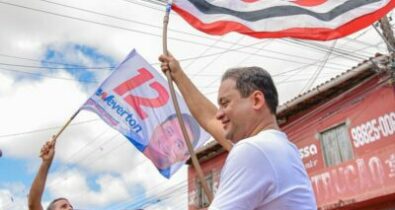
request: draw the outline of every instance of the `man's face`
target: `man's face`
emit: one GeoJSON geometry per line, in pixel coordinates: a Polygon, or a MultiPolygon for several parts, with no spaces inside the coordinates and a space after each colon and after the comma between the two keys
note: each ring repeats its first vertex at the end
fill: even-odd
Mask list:
{"type": "Polygon", "coordinates": [[[225,79],[221,84],[219,90],[218,96],[218,100],[219,108],[217,112],[216,117],[222,124],[225,134],[225,138],[226,138],[234,142],[238,141],[249,136],[251,122],[251,115],[255,113],[252,110],[252,103],[249,97],[242,98],[240,92],[236,88],[236,82],[232,79],[225,79]]]}
{"type": "Polygon", "coordinates": [[[70,204],[68,200],[64,199],[60,199],[62,200],[59,200],[54,203],[55,209],[56,210],[72,210],[73,208],[71,204],[70,204]]]}
{"type": "MultiPolygon", "coordinates": [[[[163,156],[168,157],[168,162],[173,163],[187,159],[188,155],[188,149],[183,137],[182,131],[180,127],[177,119],[176,118],[166,122],[155,128],[153,135],[150,141],[150,146],[159,153],[163,156]]],[[[189,126],[185,123],[186,128],[191,141],[193,141],[191,133],[189,126]]]]}

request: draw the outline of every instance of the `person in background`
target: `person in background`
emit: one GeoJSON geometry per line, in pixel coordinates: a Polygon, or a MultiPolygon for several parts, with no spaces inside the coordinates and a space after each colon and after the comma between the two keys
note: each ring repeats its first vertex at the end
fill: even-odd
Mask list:
{"type": "MultiPolygon", "coordinates": [[[[39,170],[34,180],[29,193],[28,200],[28,206],[29,210],[43,210],[41,202],[49,169],[50,169],[55,153],[55,146],[56,140],[53,136],[52,139],[44,144],[41,150],[40,155],[42,162],[40,166],[39,170]]],[[[73,206],[70,203],[68,199],[64,198],[57,198],[52,201],[47,208],[47,210],[73,210],[73,206]]]]}

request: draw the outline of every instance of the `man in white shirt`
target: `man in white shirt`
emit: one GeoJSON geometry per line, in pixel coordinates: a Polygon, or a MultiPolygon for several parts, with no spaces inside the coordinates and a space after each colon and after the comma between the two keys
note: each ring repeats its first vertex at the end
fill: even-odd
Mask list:
{"type": "Polygon", "coordinates": [[[213,201],[208,209],[213,210],[313,210],[317,209],[316,203],[309,179],[299,155],[297,148],[288,140],[286,134],[280,131],[275,115],[278,104],[277,91],[270,75],[260,67],[251,67],[230,69],[223,75],[218,95],[219,109],[207,99],[194,85],[182,70],[177,60],[173,56],[160,55],[162,72],[170,71],[172,78],[181,92],[192,114],[203,128],[207,131],[226,149],[230,152],[221,173],[220,184],[213,201]]]}

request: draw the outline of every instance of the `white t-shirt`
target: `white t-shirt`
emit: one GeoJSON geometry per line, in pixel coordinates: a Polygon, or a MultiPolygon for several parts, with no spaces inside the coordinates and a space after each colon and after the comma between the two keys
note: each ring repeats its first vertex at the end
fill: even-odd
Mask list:
{"type": "Polygon", "coordinates": [[[209,210],[316,210],[317,208],[313,190],[308,176],[299,155],[298,149],[288,139],[285,133],[275,130],[266,130],[261,132],[257,135],[240,141],[234,145],[227,158],[221,173],[220,184],[209,210]]]}

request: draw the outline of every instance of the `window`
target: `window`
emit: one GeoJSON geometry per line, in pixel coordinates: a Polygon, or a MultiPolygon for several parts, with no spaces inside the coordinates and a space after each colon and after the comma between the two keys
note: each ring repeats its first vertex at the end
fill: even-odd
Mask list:
{"type": "MultiPolygon", "coordinates": [[[[200,181],[197,177],[196,180],[196,198],[195,203],[198,209],[201,208],[205,208],[209,206],[209,201],[204,191],[200,181]]],[[[210,173],[204,177],[210,190],[212,193],[213,185],[213,175],[214,174],[210,173]]]]}
{"type": "Polygon", "coordinates": [[[353,159],[353,151],[346,124],[345,123],[329,129],[321,133],[321,143],[325,162],[327,166],[331,166],[336,165],[342,162],[353,159]]]}

